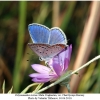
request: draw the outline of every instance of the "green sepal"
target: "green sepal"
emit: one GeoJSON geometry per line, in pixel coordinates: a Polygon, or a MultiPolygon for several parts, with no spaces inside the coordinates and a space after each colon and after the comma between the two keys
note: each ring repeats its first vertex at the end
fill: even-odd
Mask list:
{"type": "MultiPolygon", "coordinates": [[[[66,89],[67,87],[69,94],[70,92],[70,87],[69,83],[71,79],[71,76],[67,77],[66,79],[59,83],[61,86],[66,86],[66,89]]],[[[71,70],[69,71],[68,71],[63,75],[60,77],[60,79],[67,76],[69,74],[71,74],[72,70],[71,70]]]]}
{"type": "Polygon", "coordinates": [[[68,93],[70,93],[70,85],[68,83],[66,86],[68,90],[68,93]]]}

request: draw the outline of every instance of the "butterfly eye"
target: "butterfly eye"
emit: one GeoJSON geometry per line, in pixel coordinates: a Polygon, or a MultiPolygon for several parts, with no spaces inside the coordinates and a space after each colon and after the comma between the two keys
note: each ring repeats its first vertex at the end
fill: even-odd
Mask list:
{"type": "Polygon", "coordinates": [[[43,60],[40,56],[39,59],[40,61],[44,61],[43,60]]]}

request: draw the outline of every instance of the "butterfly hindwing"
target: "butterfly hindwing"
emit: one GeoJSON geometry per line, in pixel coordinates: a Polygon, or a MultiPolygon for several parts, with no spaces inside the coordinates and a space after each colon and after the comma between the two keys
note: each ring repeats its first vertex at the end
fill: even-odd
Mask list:
{"type": "Polygon", "coordinates": [[[52,45],[46,44],[38,44],[28,43],[28,46],[39,56],[44,60],[49,59],[56,55],[63,50],[66,46],[67,45],[61,44],[57,44],[50,46],[52,45]]]}

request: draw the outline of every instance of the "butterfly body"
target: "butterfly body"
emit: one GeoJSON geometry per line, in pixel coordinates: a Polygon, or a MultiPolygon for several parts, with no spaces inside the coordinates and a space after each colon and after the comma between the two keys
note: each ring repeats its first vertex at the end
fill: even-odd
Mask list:
{"type": "Polygon", "coordinates": [[[57,27],[54,27],[50,29],[47,27],[43,25],[35,23],[31,24],[30,23],[28,27],[30,35],[30,36],[33,42],[34,43],[28,43],[28,45],[37,55],[41,57],[42,60],[47,60],[51,59],[51,58],[59,53],[67,46],[66,43],[67,45],[67,40],[65,35],[61,29],[57,27]]]}

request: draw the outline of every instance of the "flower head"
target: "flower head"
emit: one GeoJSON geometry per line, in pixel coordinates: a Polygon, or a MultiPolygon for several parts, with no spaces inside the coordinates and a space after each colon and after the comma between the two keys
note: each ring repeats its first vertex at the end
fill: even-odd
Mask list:
{"type": "Polygon", "coordinates": [[[65,73],[68,67],[70,60],[72,49],[72,45],[69,46],[63,50],[63,51],[53,58],[47,63],[49,67],[38,64],[35,64],[31,65],[32,67],[37,73],[34,73],[29,75],[32,79],[32,81],[39,83],[44,83],[50,81],[55,81],[56,80],[65,73]]]}

